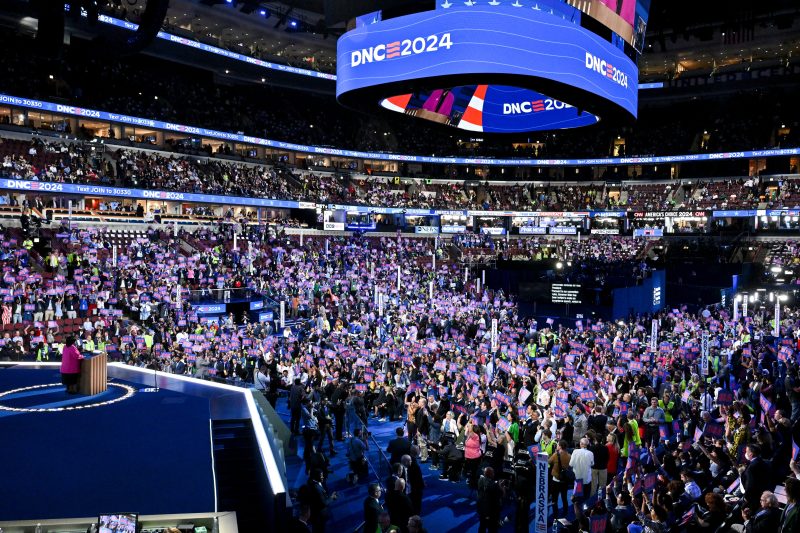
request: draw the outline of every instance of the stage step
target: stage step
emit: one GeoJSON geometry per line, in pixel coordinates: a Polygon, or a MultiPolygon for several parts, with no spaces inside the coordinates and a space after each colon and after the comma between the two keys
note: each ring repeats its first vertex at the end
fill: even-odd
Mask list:
{"type": "Polygon", "coordinates": [[[222,420],[212,422],[213,449],[219,510],[236,512],[239,531],[263,531],[269,526],[263,522],[268,511],[261,504],[267,500],[261,496],[265,488],[260,477],[261,459],[250,420],[222,420]]]}

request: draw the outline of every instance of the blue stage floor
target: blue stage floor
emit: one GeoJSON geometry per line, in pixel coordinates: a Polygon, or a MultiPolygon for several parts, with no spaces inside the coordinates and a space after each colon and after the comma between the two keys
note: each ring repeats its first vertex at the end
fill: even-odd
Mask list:
{"type": "MultiPolygon", "coordinates": [[[[95,516],[105,512],[134,512],[145,514],[199,513],[213,511],[215,502],[208,400],[164,390],[157,392],[135,392],[131,397],[106,405],[84,407],[90,403],[118,400],[128,392],[115,386],[102,394],[89,398],[66,394],[63,386],[36,388],[2,396],[3,392],[14,389],[60,383],[59,372],[54,369],[37,370],[17,367],[0,370],[0,405],[18,409],[64,409],[50,412],[23,412],[0,410],[0,454],[4,465],[0,491],[0,521],[28,520],[95,516]]],[[[139,389],[135,384],[118,382],[139,389]]]]}

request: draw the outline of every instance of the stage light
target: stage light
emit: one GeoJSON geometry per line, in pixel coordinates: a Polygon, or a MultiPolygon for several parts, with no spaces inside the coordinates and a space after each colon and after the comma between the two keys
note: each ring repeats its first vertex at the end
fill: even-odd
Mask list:
{"type": "Polygon", "coordinates": [[[563,267],[563,263],[561,262],[557,262],[556,264],[556,268],[558,269],[562,269],[563,267]]]}
{"type": "Polygon", "coordinates": [[[297,22],[293,20],[293,21],[290,22],[290,26],[293,28],[296,28],[297,26],[297,22]]]}
{"type": "Polygon", "coordinates": [[[266,16],[267,13],[265,9],[264,11],[263,9],[259,11],[259,14],[262,16],[266,16]]]}
{"type": "Polygon", "coordinates": [[[226,3],[231,4],[233,3],[233,0],[226,0],[226,3]]]}

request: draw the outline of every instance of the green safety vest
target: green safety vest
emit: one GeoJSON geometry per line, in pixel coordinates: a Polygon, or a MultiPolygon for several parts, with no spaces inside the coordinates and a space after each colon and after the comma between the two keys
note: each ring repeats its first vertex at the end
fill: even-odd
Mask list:
{"type": "Polygon", "coordinates": [[[555,440],[551,439],[547,444],[541,447],[541,452],[546,454],[550,456],[554,453],[555,445],[555,440]]]}
{"type": "Polygon", "coordinates": [[[664,410],[665,416],[665,422],[669,425],[673,420],[673,416],[669,413],[674,406],[674,402],[670,401],[666,406],[663,401],[664,400],[658,399],[658,406],[664,410]]]}

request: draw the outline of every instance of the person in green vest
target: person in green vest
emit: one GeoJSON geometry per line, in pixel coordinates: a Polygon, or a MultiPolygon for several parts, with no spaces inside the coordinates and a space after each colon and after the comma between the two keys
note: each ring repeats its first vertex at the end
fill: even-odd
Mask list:
{"type": "Polygon", "coordinates": [[[534,358],[536,357],[537,349],[538,348],[536,343],[534,342],[530,342],[532,343],[529,343],[527,348],[528,350],[528,357],[530,358],[534,358]]]}
{"type": "Polygon", "coordinates": [[[556,441],[552,439],[552,432],[548,429],[544,429],[540,441],[540,451],[550,456],[555,452],[556,441]]]}
{"type": "Polygon", "coordinates": [[[153,342],[153,335],[152,331],[149,330],[145,332],[143,336],[145,343],[146,348],[149,350],[152,348],[153,342]]]}
{"type": "Polygon", "coordinates": [[[671,423],[673,422],[672,410],[674,409],[675,403],[672,399],[671,395],[669,391],[665,391],[662,399],[658,399],[658,406],[664,411],[665,415],[665,421],[668,427],[671,427],[671,423]]]}
{"type": "Polygon", "coordinates": [[[27,250],[29,251],[33,248],[34,244],[32,240],[28,237],[23,242],[23,247],[27,250]]]}
{"type": "Polygon", "coordinates": [[[86,352],[94,352],[96,348],[96,346],[93,338],[91,337],[87,337],[83,342],[82,350],[86,352]]]}
{"type": "Polygon", "coordinates": [[[515,446],[519,441],[519,426],[517,413],[512,412],[510,413],[510,417],[512,421],[507,431],[508,435],[514,440],[515,446]]]}
{"type": "Polygon", "coordinates": [[[38,345],[36,352],[36,362],[49,361],[49,351],[44,343],[40,342],[38,345]]]}
{"type": "Polygon", "coordinates": [[[98,338],[96,343],[97,349],[100,353],[105,353],[106,351],[106,343],[103,339],[103,338],[98,335],[98,338]]]}
{"type": "Polygon", "coordinates": [[[629,453],[629,447],[630,443],[634,443],[637,446],[642,446],[638,423],[636,419],[636,415],[631,407],[629,409],[627,415],[627,422],[623,428],[624,433],[625,435],[623,448],[621,452],[621,456],[627,458],[629,453]]]}

